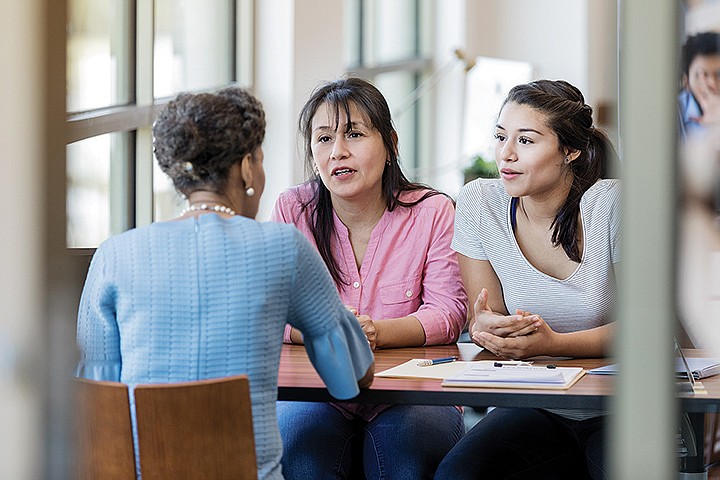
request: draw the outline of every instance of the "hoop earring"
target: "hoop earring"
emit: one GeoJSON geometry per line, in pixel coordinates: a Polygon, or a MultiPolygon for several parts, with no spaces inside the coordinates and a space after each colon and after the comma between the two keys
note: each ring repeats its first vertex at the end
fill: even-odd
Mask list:
{"type": "Polygon", "coordinates": [[[250,197],[254,196],[255,192],[254,188],[250,187],[248,187],[245,192],[248,197],[250,197]]]}
{"type": "Polygon", "coordinates": [[[570,161],[569,156],[566,156],[564,160],[565,165],[566,164],[570,164],[570,161]]]}

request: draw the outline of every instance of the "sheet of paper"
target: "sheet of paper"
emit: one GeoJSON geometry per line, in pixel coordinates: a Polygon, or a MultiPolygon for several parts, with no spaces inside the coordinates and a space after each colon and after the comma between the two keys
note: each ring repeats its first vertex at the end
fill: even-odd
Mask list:
{"type": "Polygon", "coordinates": [[[513,361],[456,361],[437,365],[423,366],[417,364],[427,359],[413,359],[394,367],[374,374],[378,377],[403,378],[418,378],[443,379],[455,376],[465,369],[469,366],[477,366],[480,368],[499,368],[494,366],[495,363],[501,363],[505,366],[514,366],[523,362],[513,361]]]}
{"type": "Polygon", "coordinates": [[[561,384],[565,383],[565,376],[562,370],[528,366],[518,367],[513,367],[509,366],[500,368],[491,366],[471,365],[452,378],[452,380],[461,381],[503,382],[540,383],[561,384]]]}
{"type": "Polygon", "coordinates": [[[473,362],[453,377],[446,377],[443,382],[443,386],[466,387],[524,388],[538,388],[563,389],[568,388],[578,380],[584,373],[584,369],[580,367],[559,367],[551,369],[543,366],[511,366],[495,367],[491,365],[483,365],[479,362],[473,362]]]}
{"type": "Polygon", "coordinates": [[[374,376],[381,377],[412,378],[420,378],[441,379],[452,376],[456,374],[463,369],[466,365],[475,362],[456,361],[437,365],[423,366],[417,364],[427,359],[413,359],[404,363],[381,372],[377,372],[374,376]]]}

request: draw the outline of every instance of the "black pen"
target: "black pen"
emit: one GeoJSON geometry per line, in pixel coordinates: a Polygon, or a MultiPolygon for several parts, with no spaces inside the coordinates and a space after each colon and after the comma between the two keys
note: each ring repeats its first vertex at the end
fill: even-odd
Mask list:
{"type": "Polygon", "coordinates": [[[418,362],[417,366],[428,366],[440,364],[453,362],[457,360],[458,358],[457,356],[454,356],[450,357],[435,359],[429,359],[418,362]]]}

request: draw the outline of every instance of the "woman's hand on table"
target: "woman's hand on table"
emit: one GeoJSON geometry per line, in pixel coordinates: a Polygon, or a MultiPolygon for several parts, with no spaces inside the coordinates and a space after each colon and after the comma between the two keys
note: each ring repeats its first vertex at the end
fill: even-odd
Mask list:
{"type": "Polygon", "coordinates": [[[553,345],[558,339],[559,334],[553,331],[544,321],[540,320],[540,325],[534,332],[530,334],[511,337],[501,337],[488,332],[474,332],[472,335],[473,342],[500,357],[512,359],[521,359],[541,355],[552,355],[555,349],[553,345]]]}
{"type": "Polygon", "coordinates": [[[354,314],[361,326],[363,330],[366,335],[367,340],[371,350],[375,350],[377,346],[377,332],[375,324],[373,320],[367,315],[363,315],[361,316],[356,308],[350,305],[345,305],[348,311],[354,314]]]}
{"type": "Polygon", "coordinates": [[[487,289],[483,288],[477,298],[474,305],[474,317],[470,327],[470,335],[474,342],[474,335],[479,332],[487,332],[495,336],[502,337],[515,337],[528,335],[537,331],[540,326],[544,323],[540,317],[518,309],[515,315],[502,315],[495,312],[488,306],[488,293],[487,289]]]}
{"type": "Polygon", "coordinates": [[[377,346],[377,329],[375,324],[373,320],[367,315],[357,315],[357,319],[366,335],[371,350],[375,350],[377,346]]]}

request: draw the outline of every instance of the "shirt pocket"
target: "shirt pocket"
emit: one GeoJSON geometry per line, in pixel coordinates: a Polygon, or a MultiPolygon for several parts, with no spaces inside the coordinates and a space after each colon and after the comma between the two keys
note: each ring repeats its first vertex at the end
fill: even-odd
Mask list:
{"type": "Polygon", "coordinates": [[[422,274],[417,276],[405,279],[386,282],[379,282],[378,287],[379,287],[380,299],[383,305],[401,305],[411,301],[413,305],[419,301],[422,290],[422,274]]]}

